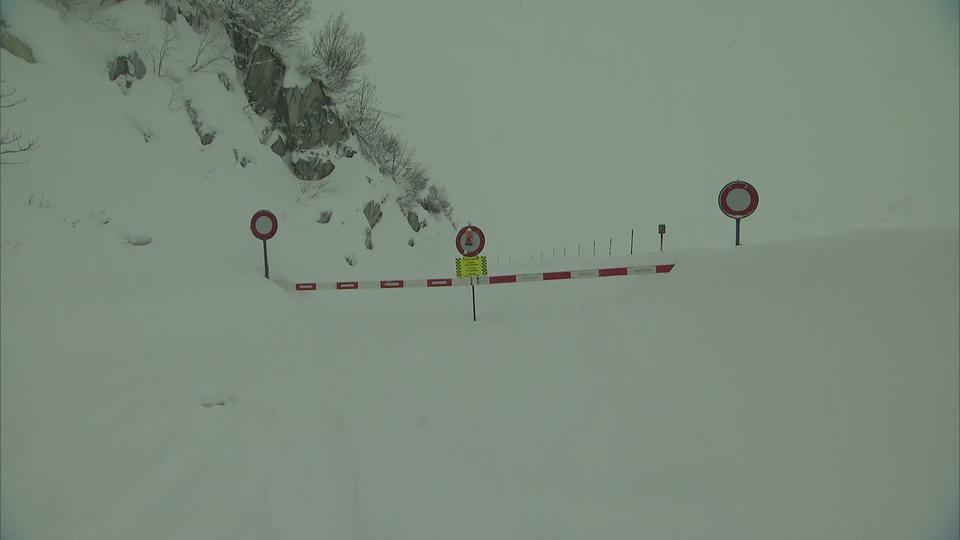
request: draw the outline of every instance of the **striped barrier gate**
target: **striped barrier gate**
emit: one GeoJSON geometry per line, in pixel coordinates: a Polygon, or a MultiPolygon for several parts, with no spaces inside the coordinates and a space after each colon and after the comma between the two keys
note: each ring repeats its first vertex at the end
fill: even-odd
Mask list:
{"type": "MultiPolygon", "coordinates": [[[[550,272],[510,274],[494,276],[486,276],[474,278],[474,285],[488,285],[591,278],[669,273],[674,268],[674,264],[630,266],[608,268],[550,272]]],[[[303,292],[326,290],[339,290],[418,288],[450,287],[471,285],[470,278],[437,278],[431,279],[364,281],[314,282],[300,282],[295,284],[295,290],[303,292]]]]}

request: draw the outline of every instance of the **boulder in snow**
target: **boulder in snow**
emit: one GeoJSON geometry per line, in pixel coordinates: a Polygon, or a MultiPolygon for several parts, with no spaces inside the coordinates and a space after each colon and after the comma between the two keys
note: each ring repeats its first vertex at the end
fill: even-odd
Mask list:
{"type": "Polygon", "coordinates": [[[382,216],[381,205],[373,201],[368,201],[364,207],[363,212],[368,222],[371,229],[378,224],[382,216]]]}
{"type": "Polygon", "coordinates": [[[28,63],[36,63],[32,50],[27,44],[9,32],[4,31],[0,31],[0,48],[4,49],[14,55],[22,59],[28,63]]]}
{"type": "Polygon", "coordinates": [[[146,72],[146,66],[135,51],[129,55],[117,57],[115,60],[108,63],[109,80],[115,80],[122,76],[127,75],[132,76],[139,80],[145,76],[146,72]]]}
{"type": "Polygon", "coordinates": [[[292,160],[291,164],[295,175],[302,180],[311,181],[318,181],[330,175],[335,169],[334,164],[328,160],[312,159],[308,157],[299,157],[292,160]]]}

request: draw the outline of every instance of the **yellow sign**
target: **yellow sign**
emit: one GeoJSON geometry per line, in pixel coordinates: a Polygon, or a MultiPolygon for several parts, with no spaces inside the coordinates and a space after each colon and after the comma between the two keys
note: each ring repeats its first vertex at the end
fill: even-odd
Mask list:
{"type": "Polygon", "coordinates": [[[474,257],[465,257],[456,259],[456,269],[458,277],[470,277],[483,276],[487,275],[487,261],[485,256],[478,256],[474,257]]]}

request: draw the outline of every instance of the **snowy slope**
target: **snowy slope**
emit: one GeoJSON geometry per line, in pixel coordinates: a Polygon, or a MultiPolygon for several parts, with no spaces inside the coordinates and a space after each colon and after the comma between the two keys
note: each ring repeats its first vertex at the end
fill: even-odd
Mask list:
{"type": "MultiPolygon", "coordinates": [[[[12,283],[5,278],[2,329],[2,507],[5,538],[537,538],[869,538],[948,537],[958,498],[958,250],[958,230],[888,233],[727,252],[684,254],[669,275],[478,288],[480,323],[470,322],[467,292],[461,289],[290,294],[247,271],[218,288],[188,281],[178,290],[69,303],[8,301],[12,283]]],[[[44,284],[26,279],[17,288],[44,284]]]]}
{"type": "MultiPolygon", "coordinates": [[[[0,196],[0,536],[5,540],[28,538],[126,539],[771,538],[949,538],[957,535],[960,374],[960,232],[957,228],[896,230],[735,249],[640,254],[631,258],[579,257],[493,266],[492,273],[676,261],[671,274],[481,287],[477,291],[479,323],[472,323],[466,289],[290,293],[282,285],[301,280],[440,277],[452,274],[452,227],[438,220],[414,236],[395,207],[386,203],[372,253],[361,247],[365,221],[357,203],[393,194],[361,161],[344,161],[322,192],[306,194],[258,138],[258,122],[242,113],[243,98],[225,91],[211,74],[184,75],[184,88],[222,129],[223,137],[202,148],[183,110],[170,110],[171,81],[148,76],[125,95],[104,74],[107,60],[126,51],[103,27],[61,16],[33,2],[4,3],[4,19],[23,29],[40,63],[31,66],[0,50],[0,76],[29,101],[3,112],[3,122],[41,140],[28,165],[3,167],[0,196]],[[280,216],[280,232],[270,243],[272,281],[263,280],[260,245],[246,228],[251,213],[264,207],[280,216]],[[235,163],[234,149],[253,160],[246,168],[235,163]],[[330,224],[316,223],[322,210],[334,211],[330,224]],[[133,247],[127,240],[146,237],[151,244],[133,247]]],[[[156,12],[134,1],[106,10],[124,27],[156,31],[156,12]]]]}

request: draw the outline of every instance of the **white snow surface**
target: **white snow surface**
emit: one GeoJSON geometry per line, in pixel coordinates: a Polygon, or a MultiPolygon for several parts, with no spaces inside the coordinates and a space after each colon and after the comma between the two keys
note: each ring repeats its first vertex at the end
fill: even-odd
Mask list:
{"type": "Polygon", "coordinates": [[[513,264],[491,262],[491,273],[674,262],[671,274],[477,287],[478,323],[470,318],[470,292],[462,288],[293,293],[286,288],[295,281],[448,277],[453,273],[453,227],[430,217],[426,229],[414,234],[392,200],[396,191],[363,160],[339,158],[331,180],[305,192],[258,137],[263,123],[243,112],[244,96],[224,90],[214,72],[186,74],[194,33],[180,20],[183,61],[169,64],[181,82],[149,75],[126,94],[106,77],[106,61],[131,49],[110,28],[159,32],[156,9],[128,1],[102,11],[114,21],[95,26],[28,0],[4,3],[3,18],[32,46],[39,62],[31,66],[0,50],[3,83],[29,100],[3,112],[3,123],[41,140],[26,164],[3,167],[0,202],[0,537],[96,539],[663,539],[957,538],[960,493],[960,228],[905,228],[728,249],[559,258],[513,264]],[[263,279],[261,244],[250,234],[249,218],[263,207],[280,217],[279,233],[269,244],[271,280],[263,279]],[[183,109],[169,103],[177,87],[219,132],[213,145],[202,147],[183,109]],[[385,201],[372,252],[362,246],[366,200],[385,201]],[[333,210],[331,223],[316,223],[323,210],[333,210]],[[253,161],[240,168],[233,150],[253,161]]]}

